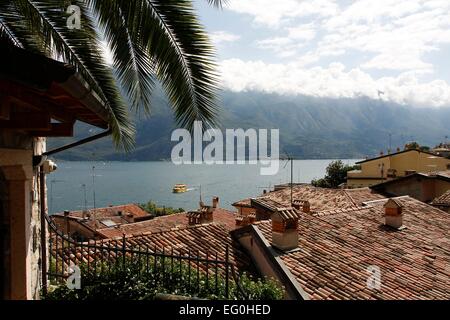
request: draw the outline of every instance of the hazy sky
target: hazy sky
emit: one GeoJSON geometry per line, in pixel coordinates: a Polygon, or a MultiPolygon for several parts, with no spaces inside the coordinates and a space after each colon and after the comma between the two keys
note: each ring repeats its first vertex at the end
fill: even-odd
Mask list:
{"type": "Polygon", "coordinates": [[[351,97],[364,96],[407,104],[425,106],[450,106],[450,0],[242,0],[229,0],[223,11],[209,7],[206,0],[194,0],[201,19],[206,26],[216,44],[223,84],[225,88],[235,91],[253,90],[286,94],[301,94],[331,97],[351,97]]]}

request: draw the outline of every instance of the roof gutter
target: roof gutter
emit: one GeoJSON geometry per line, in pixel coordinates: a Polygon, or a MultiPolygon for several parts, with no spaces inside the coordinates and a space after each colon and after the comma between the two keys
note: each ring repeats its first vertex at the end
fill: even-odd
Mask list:
{"type": "Polygon", "coordinates": [[[39,166],[46,160],[48,156],[52,156],[53,155],[78,146],[83,145],[88,143],[105,137],[111,135],[112,131],[109,127],[108,130],[90,137],[85,138],[80,140],[52,150],[45,152],[41,155],[35,156],[33,158],[33,165],[35,166],[39,166]]]}

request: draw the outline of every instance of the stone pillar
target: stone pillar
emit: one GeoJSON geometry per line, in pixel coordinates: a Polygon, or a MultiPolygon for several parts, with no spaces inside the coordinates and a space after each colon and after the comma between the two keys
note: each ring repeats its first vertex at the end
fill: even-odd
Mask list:
{"type": "Polygon", "coordinates": [[[8,205],[10,232],[10,264],[9,268],[10,272],[10,299],[17,300],[33,299],[35,288],[32,288],[32,283],[36,286],[38,281],[33,281],[32,276],[33,250],[32,246],[33,240],[33,236],[32,232],[34,223],[32,223],[32,193],[31,183],[33,175],[31,166],[14,165],[1,167],[8,185],[8,205]]]}

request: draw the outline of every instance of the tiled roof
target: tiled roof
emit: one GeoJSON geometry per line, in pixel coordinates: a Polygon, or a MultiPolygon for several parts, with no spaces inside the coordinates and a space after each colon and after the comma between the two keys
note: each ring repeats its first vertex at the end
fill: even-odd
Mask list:
{"type": "MultiPolygon", "coordinates": [[[[125,205],[113,206],[102,208],[93,209],[89,209],[87,212],[92,215],[95,212],[97,219],[115,216],[121,211],[125,217],[126,214],[133,214],[134,217],[145,217],[149,215],[146,211],[141,208],[136,204],[127,204],[125,205]]],[[[83,211],[71,211],[69,215],[72,217],[76,217],[81,218],[83,215],[83,211]]],[[[59,215],[61,214],[63,213],[59,213],[59,215]]]]}
{"type": "Polygon", "coordinates": [[[433,200],[432,203],[434,205],[439,205],[450,206],[450,190],[447,190],[445,193],[438,197],[433,200]]]}
{"type": "Polygon", "coordinates": [[[292,208],[280,208],[275,212],[284,220],[298,219],[299,218],[299,214],[296,209],[292,208]]]}
{"type": "Polygon", "coordinates": [[[346,189],[343,191],[350,197],[353,202],[359,206],[360,206],[365,202],[377,200],[385,198],[385,196],[367,187],[364,188],[346,189]]]}
{"type": "MultiPolygon", "coordinates": [[[[131,223],[137,221],[146,219],[151,218],[150,214],[141,208],[136,204],[125,204],[127,205],[112,206],[103,208],[91,209],[87,211],[88,219],[83,219],[83,211],[71,211],[68,216],[73,219],[78,219],[80,223],[93,229],[100,229],[109,227],[102,222],[110,220],[116,224],[121,225],[131,223]],[[95,223],[94,216],[97,221],[97,224],[95,223]],[[123,215],[118,215],[120,211],[123,215]]],[[[63,213],[58,213],[54,216],[63,216],[63,213]]]]}
{"type": "Polygon", "coordinates": [[[237,207],[251,207],[251,199],[249,198],[245,199],[244,199],[236,202],[232,204],[232,206],[237,207]]]}
{"type": "MultiPolygon", "coordinates": [[[[247,271],[255,275],[255,271],[249,257],[243,251],[238,242],[232,241],[229,230],[222,225],[214,223],[197,225],[169,231],[126,237],[125,241],[127,249],[140,249],[145,251],[148,246],[150,252],[156,252],[160,253],[164,250],[165,254],[171,254],[178,255],[187,256],[190,250],[192,256],[198,256],[202,258],[215,259],[217,254],[217,260],[225,261],[226,252],[226,246],[229,245],[229,253],[230,263],[234,265],[240,271],[247,271]]],[[[81,260],[87,262],[88,256],[91,263],[95,256],[101,257],[100,250],[91,250],[89,256],[85,246],[72,246],[65,249],[64,259],[67,266],[72,262],[78,264],[81,260]]],[[[112,240],[96,241],[97,245],[108,246],[108,242],[113,247],[122,248],[123,238],[112,240]]],[[[218,268],[224,269],[223,265],[218,268]]],[[[113,251],[111,256],[114,257],[113,251]]]]}
{"type": "MultiPolygon", "coordinates": [[[[153,219],[135,223],[122,225],[115,228],[109,228],[97,230],[99,234],[106,238],[114,238],[123,236],[123,234],[128,235],[137,235],[147,233],[155,233],[165,231],[167,231],[178,228],[183,228],[189,225],[188,218],[186,213],[180,213],[158,217],[153,219]]],[[[220,208],[216,208],[213,213],[213,217],[214,223],[224,226],[227,230],[232,230],[236,228],[236,224],[234,212],[220,208]]]]}
{"type": "MultiPolygon", "coordinates": [[[[385,197],[367,188],[353,189],[333,189],[319,188],[308,185],[293,186],[293,200],[310,201],[311,210],[316,212],[320,211],[340,209],[348,209],[357,207],[362,205],[364,202],[383,198],[385,197]]],[[[283,207],[290,206],[291,193],[290,188],[280,190],[268,193],[252,200],[265,205],[269,208],[283,207]]]]}
{"type": "MultiPolygon", "coordinates": [[[[320,216],[301,214],[299,225],[299,251],[287,253],[280,253],[280,257],[305,291],[309,294],[311,299],[450,299],[450,216],[443,214],[440,210],[409,197],[402,197],[397,200],[402,204],[405,229],[401,231],[396,231],[384,226],[384,201],[372,202],[371,207],[320,216]],[[370,274],[368,266],[378,266],[381,272],[381,290],[368,289],[367,284],[370,274]]],[[[267,240],[271,241],[271,221],[264,221],[256,224],[267,240]]]]}

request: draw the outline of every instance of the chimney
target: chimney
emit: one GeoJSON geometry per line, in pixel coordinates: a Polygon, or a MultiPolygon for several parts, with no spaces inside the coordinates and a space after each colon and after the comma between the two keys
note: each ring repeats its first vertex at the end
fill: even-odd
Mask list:
{"type": "Polygon", "coordinates": [[[299,238],[298,231],[298,221],[299,217],[296,209],[292,207],[287,208],[278,208],[272,215],[272,245],[277,248],[284,251],[289,251],[298,248],[298,242],[299,238]]]}
{"type": "Polygon", "coordinates": [[[396,229],[402,229],[403,227],[403,215],[402,210],[403,208],[401,204],[396,200],[392,198],[388,200],[384,206],[385,212],[384,216],[385,218],[385,225],[389,226],[396,229]]]}
{"type": "Polygon", "coordinates": [[[310,206],[310,202],[306,200],[294,200],[293,202],[293,206],[296,210],[300,210],[304,213],[310,213],[311,211],[310,206]]]}
{"type": "Polygon", "coordinates": [[[187,213],[188,221],[189,221],[189,225],[195,225],[209,223],[213,222],[213,208],[208,206],[203,206],[203,207],[196,211],[192,211],[187,213]]]}
{"type": "Polygon", "coordinates": [[[310,203],[309,201],[305,201],[303,202],[302,211],[305,213],[309,213],[311,212],[310,203]]]}
{"type": "Polygon", "coordinates": [[[256,221],[256,214],[254,213],[250,213],[250,214],[245,215],[239,214],[237,214],[235,219],[236,223],[236,226],[242,227],[245,226],[252,224],[254,224],[256,221]]]}
{"type": "Polygon", "coordinates": [[[213,196],[212,203],[212,207],[215,209],[219,207],[219,197],[215,196],[214,198],[213,196]]]}

